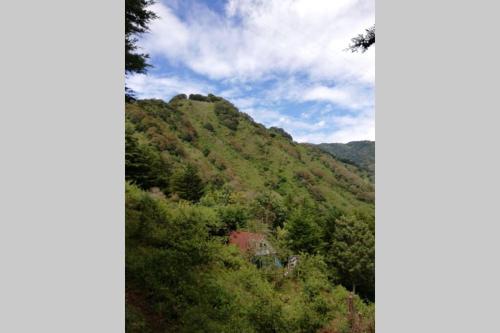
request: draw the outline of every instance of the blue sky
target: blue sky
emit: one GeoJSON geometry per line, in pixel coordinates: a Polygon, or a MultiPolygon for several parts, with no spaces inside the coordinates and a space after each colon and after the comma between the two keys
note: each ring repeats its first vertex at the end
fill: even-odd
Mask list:
{"type": "Polygon", "coordinates": [[[344,142],[375,139],[374,89],[375,75],[375,46],[364,53],[352,53],[345,50],[351,38],[375,23],[374,0],[222,0],[202,1],[180,0],[161,0],[151,7],[160,18],[150,24],[151,31],[138,42],[143,51],[150,54],[150,62],[153,66],[146,75],[134,75],[127,78],[127,84],[141,98],[159,98],[167,100],[179,93],[212,93],[230,100],[243,112],[248,113],[255,120],[267,126],[277,126],[285,129],[297,142],[344,142]]]}

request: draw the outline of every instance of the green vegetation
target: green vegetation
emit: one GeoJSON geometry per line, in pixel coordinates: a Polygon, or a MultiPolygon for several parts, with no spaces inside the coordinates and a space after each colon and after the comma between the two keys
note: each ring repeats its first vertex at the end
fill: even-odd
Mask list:
{"type": "Polygon", "coordinates": [[[189,163],[184,170],[179,170],[172,178],[172,191],[178,195],[182,199],[188,200],[192,202],[196,202],[202,197],[203,193],[203,186],[201,178],[198,176],[196,167],[189,163]]]}
{"type": "Polygon", "coordinates": [[[372,182],[374,181],[375,171],[375,141],[354,141],[346,144],[338,143],[325,143],[317,145],[319,148],[335,156],[342,161],[353,164],[367,172],[372,182]]]}
{"type": "Polygon", "coordinates": [[[147,61],[148,55],[146,54],[137,52],[137,46],[136,44],[138,35],[140,35],[148,31],[148,24],[154,19],[158,17],[153,11],[145,9],[149,6],[154,3],[154,1],[148,0],[125,0],[125,69],[126,73],[145,73],[148,66],[147,61]]]}
{"type": "Polygon", "coordinates": [[[179,95],[167,103],[160,100],[137,100],[126,105],[126,332],[374,332],[374,218],[373,185],[355,166],[344,163],[314,146],[295,143],[290,135],[278,128],[267,129],[239,111],[229,102],[217,96],[179,95]],[[263,234],[272,245],[280,261],[286,264],[291,255],[298,255],[299,261],[293,270],[276,266],[258,268],[247,254],[242,253],[233,245],[227,244],[229,234],[233,229],[263,234]],[[354,288],[355,292],[350,305],[350,293],[354,288]]]}

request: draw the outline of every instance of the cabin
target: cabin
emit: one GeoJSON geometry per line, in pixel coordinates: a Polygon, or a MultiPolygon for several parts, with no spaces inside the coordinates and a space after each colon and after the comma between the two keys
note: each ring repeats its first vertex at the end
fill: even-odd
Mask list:
{"type": "Polygon", "coordinates": [[[276,254],[276,252],[269,242],[268,242],[263,234],[261,234],[243,231],[232,231],[229,236],[229,244],[232,244],[239,248],[241,252],[249,254],[252,256],[252,260],[259,268],[272,265],[279,267],[283,267],[276,254]]]}

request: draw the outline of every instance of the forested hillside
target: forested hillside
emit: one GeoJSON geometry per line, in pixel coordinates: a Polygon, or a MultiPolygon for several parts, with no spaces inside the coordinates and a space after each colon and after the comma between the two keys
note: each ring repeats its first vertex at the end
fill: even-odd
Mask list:
{"type": "Polygon", "coordinates": [[[323,143],[318,145],[319,148],[327,152],[346,162],[355,164],[363,170],[367,171],[373,181],[374,180],[375,172],[375,141],[353,141],[345,144],[341,143],[323,143]]]}
{"type": "Polygon", "coordinates": [[[159,100],[138,100],[126,104],[126,321],[127,332],[374,332],[374,186],[357,167],[343,162],[314,146],[294,142],[291,136],[279,128],[266,128],[238,110],[228,101],[212,95],[177,95],[169,103],[159,100]],[[264,236],[275,250],[277,265],[258,266],[249,254],[228,243],[228,235],[234,230],[250,232],[264,236]],[[298,265],[292,269],[288,262],[292,256],[298,257],[298,265]]]}

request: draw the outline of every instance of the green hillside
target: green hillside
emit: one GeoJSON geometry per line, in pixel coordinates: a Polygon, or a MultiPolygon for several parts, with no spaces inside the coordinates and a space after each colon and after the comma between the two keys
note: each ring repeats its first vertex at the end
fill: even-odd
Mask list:
{"type": "Polygon", "coordinates": [[[367,171],[373,181],[374,180],[375,172],[375,141],[353,141],[345,144],[341,143],[324,143],[316,145],[321,149],[348,163],[354,164],[358,166],[363,170],[367,171]]]}
{"type": "Polygon", "coordinates": [[[267,129],[236,109],[230,102],[216,96],[178,95],[168,103],[160,100],[140,100],[126,104],[126,313],[128,332],[351,332],[373,332],[374,322],[374,187],[357,167],[340,161],[315,146],[295,143],[283,129],[273,128],[267,129]],[[273,266],[258,268],[249,257],[227,243],[229,233],[235,230],[244,230],[264,235],[277,251],[276,255],[285,266],[291,255],[299,255],[298,266],[285,276],[283,267],[273,266]],[[354,314],[348,305],[349,291],[354,289],[354,314]]]}

